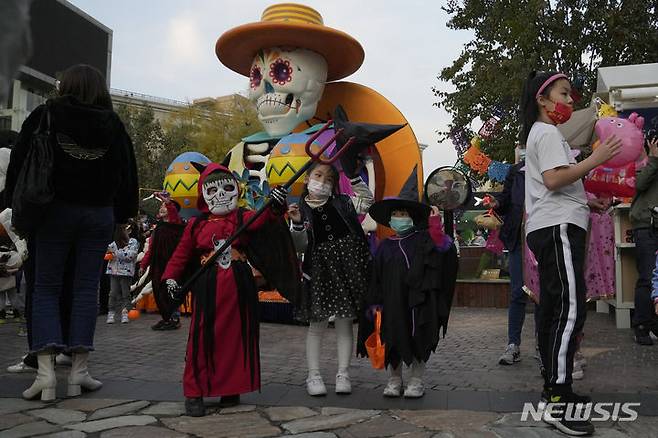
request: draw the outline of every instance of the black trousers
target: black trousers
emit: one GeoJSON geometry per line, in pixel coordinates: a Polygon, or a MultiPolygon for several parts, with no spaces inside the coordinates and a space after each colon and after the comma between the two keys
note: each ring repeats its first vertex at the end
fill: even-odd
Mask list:
{"type": "Polygon", "coordinates": [[[632,322],[633,328],[643,324],[648,330],[658,326],[658,317],[655,316],[653,303],[651,299],[652,285],[652,277],[653,271],[656,265],[656,253],[658,250],[658,232],[650,228],[634,229],[635,254],[638,276],[635,289],[634,302],[634,308],[632,322]]]}
{"type": "Polygon", "coordinates": [[[571,224],[562,224],[534,231],[528,235],[527,242],[538,262],[541,295],[540,293],[538,338],[540,353],[545,369],[545,387],[556,393],[571,391],[573,360],[577,347],[577,336],[582,332],[586,316],[586,293],[584,277],[584,270],[586,243],[586,230],[571,224]]]}

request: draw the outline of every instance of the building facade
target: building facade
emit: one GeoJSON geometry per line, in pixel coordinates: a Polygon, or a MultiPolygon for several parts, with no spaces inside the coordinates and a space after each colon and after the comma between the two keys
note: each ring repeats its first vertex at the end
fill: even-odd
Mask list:
{"type": "Polygon", "coordinates": [[[83,63],[94,66],[104,73],[109,87],[111,71],[112,41],[112,30],[70,3],[65,0],[33,0],[30,9],[30,28],[32,40],[32,53],[26,64],[21,67],[13,83],[10,94],[6,102],[0,102],[0,129],[19,131],[23,122],[32,111],[55,93],[55,85],[58,75],[72,65],[83,63]]]}

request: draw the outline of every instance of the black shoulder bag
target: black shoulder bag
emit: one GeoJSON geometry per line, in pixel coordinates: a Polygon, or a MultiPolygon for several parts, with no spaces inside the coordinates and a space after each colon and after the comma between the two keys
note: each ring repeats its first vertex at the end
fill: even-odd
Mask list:
{"type": "Polygon", "coordinates": [[[12,198],[12,225],[20,236],[25,236],[32,233],[39,224],[44,212],[44,208],[54,200],[54,184],[53,169],[54,163],[53,136],[51,130],[51,119],[49,107],[47,103],[40,120],[39,125],[32,135],[28,152],[18,175],[12,198]]]}

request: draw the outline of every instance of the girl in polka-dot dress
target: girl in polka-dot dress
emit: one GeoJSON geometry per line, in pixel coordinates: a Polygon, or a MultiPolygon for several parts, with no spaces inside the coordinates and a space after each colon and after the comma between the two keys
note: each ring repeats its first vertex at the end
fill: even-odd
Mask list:
{"type": "Polygon", "coordinates": [[[371,256],[365,235],[358,219],[358,214],[365,214],[374,201],[373,195],[360,177],[350,179],[355,196],[337,194],[339,173],[332,165],[316,164],[308,170],[305,181],[306,187],[299,204],[290,206],[289,215],[292,220],[292,233],[305,255],[303,265],[303,295],[296,305],[296,315],[300,320],[310,322],[306,342],[308,370],[307,390],[310,395],[323,395],[327,392],[320,373],[320,355],[323,333],[330,317],[334,317],[337,341],[338,368],[335,391],[339,394],[349,394],[351,390],[348,372],[353,346],[353,320],[359,313],[363,295],[367,289],[371,256]]]}

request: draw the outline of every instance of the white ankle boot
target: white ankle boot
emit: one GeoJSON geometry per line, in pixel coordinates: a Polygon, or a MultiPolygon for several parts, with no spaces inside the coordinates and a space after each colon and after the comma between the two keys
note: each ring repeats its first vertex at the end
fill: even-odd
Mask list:
{"type": "Polygon", "coordinates": [[[30,400],[41,394],[41,401],[53,401],[56,397],[56,385],[55,362],[55,354],[37,354],[38,366],[37,375],[35,380],[31,387],[27,389],[23,392],[23,398],[30,400]]]}
{"type": "Polygon", "coordinates": [[[100,389],[102,386],[102,382],[94,379],[89,375],[87,365],[89,354],[88,352],[84,353],[73,353],[72,358],[71,371],[68,380],[68,388],[67,395],[70,397],[80,396],[83,388],[89,391],[94,391],[100,389]]]}

